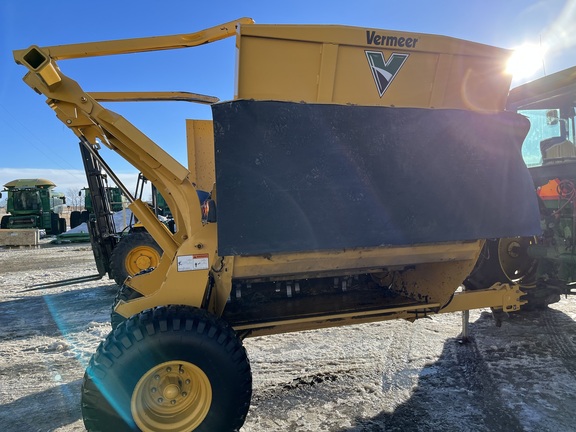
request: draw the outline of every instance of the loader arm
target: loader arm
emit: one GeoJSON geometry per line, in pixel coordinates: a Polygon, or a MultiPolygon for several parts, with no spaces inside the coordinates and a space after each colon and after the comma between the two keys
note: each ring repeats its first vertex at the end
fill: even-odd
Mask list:
{"type": "MultiPolygon", "coordinates": [[[[41,48],[36,46],[14,52],[15,61],[29,69],[23,80],[35,91],[46,96],[48,105],[54,110],[58,118],[87,146],[97,150],[103,144],[117,153],[142,173],[162,194],[173,214],[178,230],[174,235],[156,218],[152,210],[140,200],[128,196],[130,203],[129,207],[164,251],[159,267],[163,270],[146,274],[129,282],[130,286],[144,295],[139,305],[128,311],[118,311],[127,317],[134,311],[147,307],[147,301],[153,304],[148,295],[159,290],[166,292],[164,282],[169,279],[176,284],[183,284],[193,266],[193,279],[204,285],[189,291],[185,303],[200,306],[204,298],[204,291],[210,265],[205,265],[207,257],[209,264],[213,262],[216,252],[216,240],[215,227],[202,223],[200,202],[189,171],[122,116],[101,106],[97,101],[99,94],[93,95],[83,90],[79,84],[61,72],[54,60],[104,55],[150,51],[197,46],[235,35],[237,23],[253,23],[251,19],[245,18],[195,33],[157,38],[145,38],[41,48]],[[177,250],[184,257],[179,264],[175,259],[177,250]],[[168,272],[173,272],[175,276],[171,278],[166,277],[168,272]]],[[[209,103],[212,98],[200,97],[200,102],[209,103]]]]}

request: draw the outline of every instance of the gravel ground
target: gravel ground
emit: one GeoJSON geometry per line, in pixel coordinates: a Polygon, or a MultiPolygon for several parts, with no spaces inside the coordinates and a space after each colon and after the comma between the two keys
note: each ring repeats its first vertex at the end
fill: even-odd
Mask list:
{"type": "MultiPolygon", "coordinates": [[[[460,314],[445,314],[414,322],[395,321],[248,339],[244,342],[250,357],[254,380],[253,403],[242,431],[324,431],[329,432],[404,431],[576,431],[573,411],[576,406],[576,299],[568,297],[545,311],[516,314],[496,328],[488,310],[471,311],[471,343],[461,344],[458,340],[461,323],[460,314]]],[[[81,380],[87,362],[99,343],[110,332],[109,311],[117,287],[108,278],[65,287],[35,290],[31,285],[97,273],[90,247],[84,244],[52,245],[45,240],[39,248],[0,249],[0,425],[3,432],[62,431],[84,431],[79,405],[81,380]]]]}

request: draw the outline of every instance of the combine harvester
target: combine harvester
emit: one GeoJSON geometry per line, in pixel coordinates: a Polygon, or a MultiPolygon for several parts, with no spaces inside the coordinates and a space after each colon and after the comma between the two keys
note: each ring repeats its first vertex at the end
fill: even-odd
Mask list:
{"type": "Polygon", "coordinates": [[[56,235],[66,231],[66,220],[60,217],[61,209],[65,202],[64,194],[53,191],[56,186],[52,181],[44,179],[18,179],[4,184],[4,192],[7,192],[7,210],[9,214],[2,217],[0,224],[0,229],[37,229],[44,230],[47,235],[56,235]]]}
{"type": "Polygon", "coordinates": [[[246,337],[394,319],[415,320],[432,314],[487,307],[506,312],[519,310],[522,293],[517,286],[501,284],[457,292],[474,267],[486,239],[536,236],[540,234],[539,210],[531,177],[519,151],[530,125],[524,116],[504,111],[511,78],[504,73],[510,51],[442,36],[339,26],[289,25],[257,25],[245,18],[191,34],[49,47],[34,46],[14,53],[16,62],[29,69],[24,82],[45,97],[59,119],[77,136],[86,152],[121,186],[100,155],[101,145],[118,153],[149,179],[164,197],[175,219],[175,234],[161,223],[147,205],[124,189],[131,210],[164,251],[156,270],[129,278],[117,296],[112,315],[113,330],[101,344],[87,367],[82,390],[82,410],[85,426],[89,431],[232,431],[242,427],[250,405],[252,386],[250,365],[241,340],[246,337]],[[198,46],[236,36],[238,73],[235,100],[218,103],[216,98],[181,92],[137,93],[88,93],[58,69],[57,60],[198,46]],[[98,101],[125,100],[188,100],[212,104],[213,122],[188,121],[190,169],[185,168],[121,116],[101,106],[98,101]],[[199,200],[198,188],[211,193],[208,199],[199,200]]]}

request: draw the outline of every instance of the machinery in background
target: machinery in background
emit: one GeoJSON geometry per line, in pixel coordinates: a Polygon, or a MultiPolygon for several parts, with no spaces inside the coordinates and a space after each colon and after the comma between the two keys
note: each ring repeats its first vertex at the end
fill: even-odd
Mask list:
{"type": "MultiPolygon", "coordinates": [[[[136,221],[130,211],[126,214],[123,186],[108,186],[108,177],[104,171],[107,166],[96,150],[88,149],[80,143],[80,150],[83,160],[88,186],[84,189],[85,205],[85,210],[77,215],[79,224],[86,222],[90,243],[91,241],[98,272],[101,277],[106,274],[119,285],[123,284],[127,277],[135,275],[143,271],[150,271],[158,265],[163,251],[142,225],[136,221]],[[121,220],[117,220],[115,216],[119,216],[121,220]]],[[[136,188],[137,192],[141,198],[144,189],[145,178],[140,174],[136,188]]],[[[121,184],[117,178],[112,174],[116,184],[121,184]]]]}
{"type": "Polygon", "coordinates": [[[532,177],[540,211],[542,234],[537,236],[490,239],[486,242],[476,266],[464,283],[468,289],[481,289],[496,283],[519,283],[526,294],[525,298],[528,302],[523,308],[542,308],[559,300],[561,295],[573,294],[573,287],[576,282],[576,145],[575,121],[576,101],[576,66],[524,84],[511,90],[508,97],[507,110],[523,115],[530,121],[530,129],[522,145],[522,155],[532,177]]]}
{"type": "Polygon", "coordinates": [[[44,179],[18,179],[4,184],[4,190],[7,194],[7,215],[3,216],[0,223],[0,229],[18,229],[37,228],[45,231],[47,235],[56,235],[66,231],[66,220],[59,216],[62,212],[62,207],[65,203],[65,195],[54,191],[55,185],[52,181],[44,179]]]}
{"type": "MultiPolygon", "coordinates": [[[[90,214],[94,214],[92,203],[91,195],[88,188],[84,188],[79,192],[79,196],[83,199],[84,210],[75,210],[70,213],[70,228],[72,229],[79,226],[83,223],[87,223],[90,217],[90,214]]],[[[110,204],[111,212],[117,212],[122,211],[125,207],[120,188],[116,187],[106,187],[106,197],[110,204]]]]}

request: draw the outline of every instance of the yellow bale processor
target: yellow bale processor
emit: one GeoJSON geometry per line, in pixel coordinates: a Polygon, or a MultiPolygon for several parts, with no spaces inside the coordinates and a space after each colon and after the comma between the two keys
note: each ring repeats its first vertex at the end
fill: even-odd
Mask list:
{"type": "Polygon", "coordinates": [[[176,233],[169,232],[144,203],[125,191],[133,212],[164,251],[155,271],[129,278],[116,297],[112,319],[114,329],[101,344],[87,367],[82,392],[82,413],[87,430],[198,431],[233,431],[243,426],[251,398],[251,370],[242,342],[245,337],[401,318],[411,320],[438,313],[488,306],[505,312],[519,309],[521,291],[515,286],[499,284],[479,290],[459,292],[458,288],[474,267],[485,239],[536,235],[540,230],[537,201],[519,149],[529,127],[524,117],[503,111],[511,78],[504,73],[508,50],[441,36],[355,27],[300,25],[258,25],[245,18],[191,34],[49,47],[34,46],[14,52],[16,62],[29,70],[23,81],[47,98],[48,104],[95,158],[100,158],[101,145],[118,153],[147,177],[164,197],[175,219],[176,233]],[[232,36],[236,38],[238,68],[234,100],[222,102],[207,96],[183,92],[89,93],[60,71],[57,60],[198,46],[232,36]],[[187,121],[189,168],[184,167],[130,123],[98,102],[118,100],[188,100],[212,105],[213,121],[187,121]]]}

